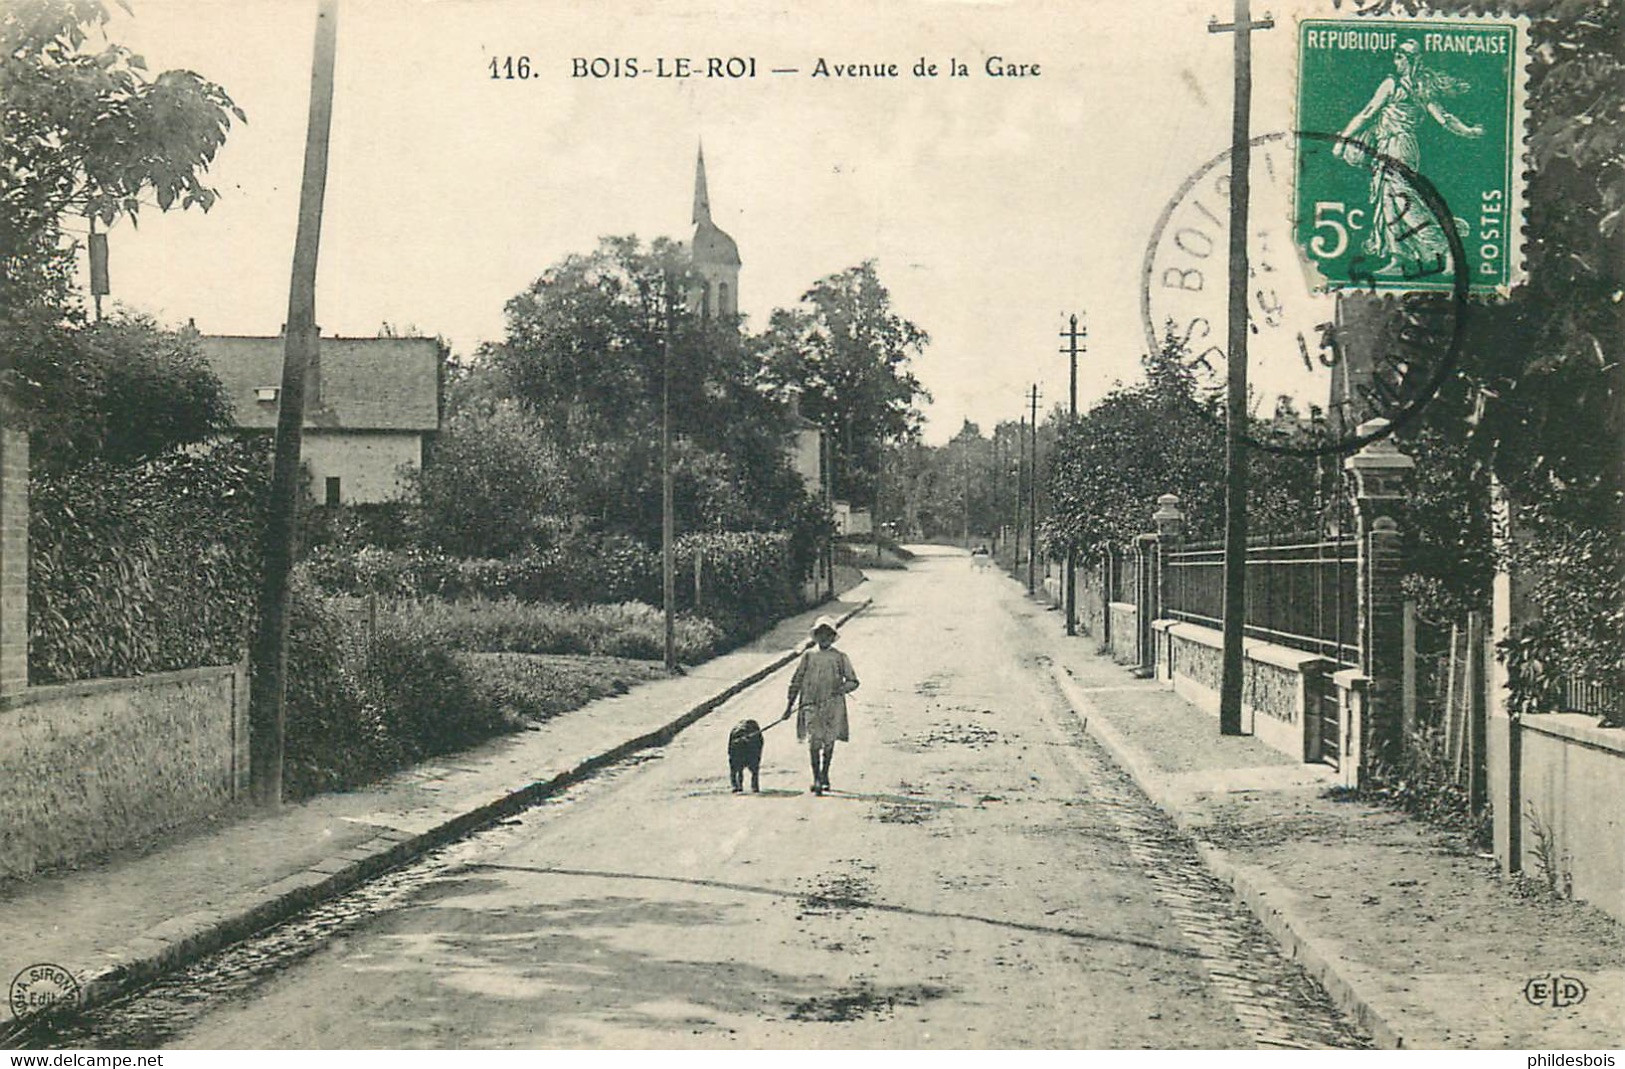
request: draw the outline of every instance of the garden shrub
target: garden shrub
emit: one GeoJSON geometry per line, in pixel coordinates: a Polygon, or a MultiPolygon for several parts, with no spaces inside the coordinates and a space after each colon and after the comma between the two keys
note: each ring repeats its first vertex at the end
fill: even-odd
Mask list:
{"type": "Polygon", "coordinates": [[[365,703],[376,711],[386,738],[409,761],[459,750],[511,727],[494,707],[442,637],[408,617],[380,618],[378,630],[370,637],[360,675],[365,703]]]}
{"type": "Polygon", "coordinates": [[[789,532],[723,532],[687,535],[679,538],[675,547],[678,605],[694,609],[693,573],[696,556],[701,559],[701,603],[697,609],[718,622],[729,639],[736,642],[759,632],[798,605],[800,580],[805,576],[795,569],[793,537],[789,532]]]}
{"type": "Polygon", "coordinates": [[[300,798],[369,782],[401,762],[402,753],[389,737],[379,708],[366,702],[356,668],[365,656],[365,633],[347,624],[309,584],[296,580],[291,589],[286,682],[284,788],[289,797],[300,798]]]}
{"type": "Polygon", "coordinates": [[[1400,758],[1392,763],[1377,762],[1356,792],[1360,797],[1392,806],[1434,825],[1461,834],[1473,847],[1481,849],[1488,845],[1490,833],[1490,816],[1487,810],[1474,810],[1467,788],[1457,782],[1454,765],[1449,756],[1442,729],[1435,726],[1419,726],[1406,740],[1400,758]]]}
{"type": "MultiPolygon", "coordinates": [[[[1499,649],[1509,668],[1512,709],[1518,713],[1552,712],[1561,710],[1563,683],[1567,679],[1615,689],[1625,688],[1625,582],[1619,568],[1625,535],[1595,523],[1595,515],[1571,520],[1548,509],[1525,509],[1528,537],[1515,543],[1510,564],[1522,574],[1533,613],[1499,649]]],[[[1614,726],[1622,726],[1617,708],[1593,710],[1614,726]]]]}

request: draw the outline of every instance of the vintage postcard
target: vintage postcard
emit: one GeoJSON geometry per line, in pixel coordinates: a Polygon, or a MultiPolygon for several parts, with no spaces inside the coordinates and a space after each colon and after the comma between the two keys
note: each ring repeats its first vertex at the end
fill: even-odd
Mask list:
{"type": "Polygon", "coordinates": [[[1592,1051],[1543,1066],[1611,1066],[1625,1037],[1619,537],[1620,6],[1611,0],[1427,7],[1404,0],[882,0],[0,0],[4,278],[0,346],[0,1046],[187,1060],[186,1050],[1374,1050],[1592,1051]]]}

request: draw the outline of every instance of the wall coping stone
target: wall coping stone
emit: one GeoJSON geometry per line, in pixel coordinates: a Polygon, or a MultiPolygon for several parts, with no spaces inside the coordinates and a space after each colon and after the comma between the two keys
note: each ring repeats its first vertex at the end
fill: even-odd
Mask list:
{"type": "Polygon", "coordinates": [[[58,699],[81,697],[125,690],[147,689],[232,676],[246,671],[246,664],[240,663],[210,666],[154,673],[137,676],[90,679],[56,684],[31,685],[28,689],[0,699],[0,712],[58,699]]]}
{"type": "Polygon", "coordinates": [[[1595,715],[1579,713],[1541,713],[1523,716],[1519,722],[1522,728],[1548,736],[1560,738],[1603,751],[1625,756],[1625,729],[1610,729],[1597,726],[1595,715]]]}
{"type": "Polygon", "coordinates": [[[1337,687],[1348,690],[1356,689],[1369,683],[1371,679],[1358,668],[1348,668],[1332,673],[1331,677],[1337,687]]]}
{"type": "MultiPolygon", "coordinates": [[[[1321,655],[1277,645],[1260,640],[1243,637],[1244,656],[1248,659],[1292,671],[1303,673],[1322,667],[1328,667],[1337,663],[1321,655]]],[[[1185,621],[1171,620],[1153,621],[1153,629],[1166,624],[1165,630],[1171,635],[1216,649],[1223,649],[1223,636],[1221,631],[1185,621]]]]}

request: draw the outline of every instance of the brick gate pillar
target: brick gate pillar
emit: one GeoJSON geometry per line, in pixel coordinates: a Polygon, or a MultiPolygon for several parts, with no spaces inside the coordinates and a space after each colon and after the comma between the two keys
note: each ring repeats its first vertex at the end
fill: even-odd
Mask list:
{"type": "MultiPolygon", "coordinates": [[[[1401,511],[1407,496],[1407,486],[1415,461],[1399,449],[1389,436],[1369,442],[1359,452],[1345,460],[1345,469],[1351,473],[1358,518],[1358,598],[1361,669],[1367,681],[1367,699],[1361,719],[1361,763],[1366,770],[1374,759],[1391,761],[1399,756],[1401,743],[1403,655],[1403,603],[1401,588],[1404,565],[1400,528],[1394,514],[1401,511]]],[[[1370,420],[1360,426],[1360,435],[1380,434],[1387,426],[1386,420],[1370,420]]]]}
{"type": "Polygon", "coordinates": [[[0,412],[0,498],[0,701],[27,689],[28,681],[28,608],[29,440],[26,432],[16,427],[10,412],[0,412]]]}

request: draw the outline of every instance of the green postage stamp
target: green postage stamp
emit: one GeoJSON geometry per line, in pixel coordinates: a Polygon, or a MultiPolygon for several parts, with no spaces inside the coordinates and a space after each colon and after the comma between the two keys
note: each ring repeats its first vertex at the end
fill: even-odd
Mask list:
{"type": "Polygon", "coordinates": [[[1397,19],[1306,19],[1299,24],[1298,111],[1299,146],[1295,189],[1297,241],[1326,290],[1353,288],[1390,292],[1449,291],[1463,275],[1469,295],[1506,294],[1522,277],[1522,159],[1525,124],[1524,76],[1527,33],[1521,20],[1485,18],[1397,19]],[[1448,224],[1461,239],[1455,246],[1444,229],[1448,224]],[[1456,264],[1452,246],[1460,249],[1464,262],[1456,264]]]}

